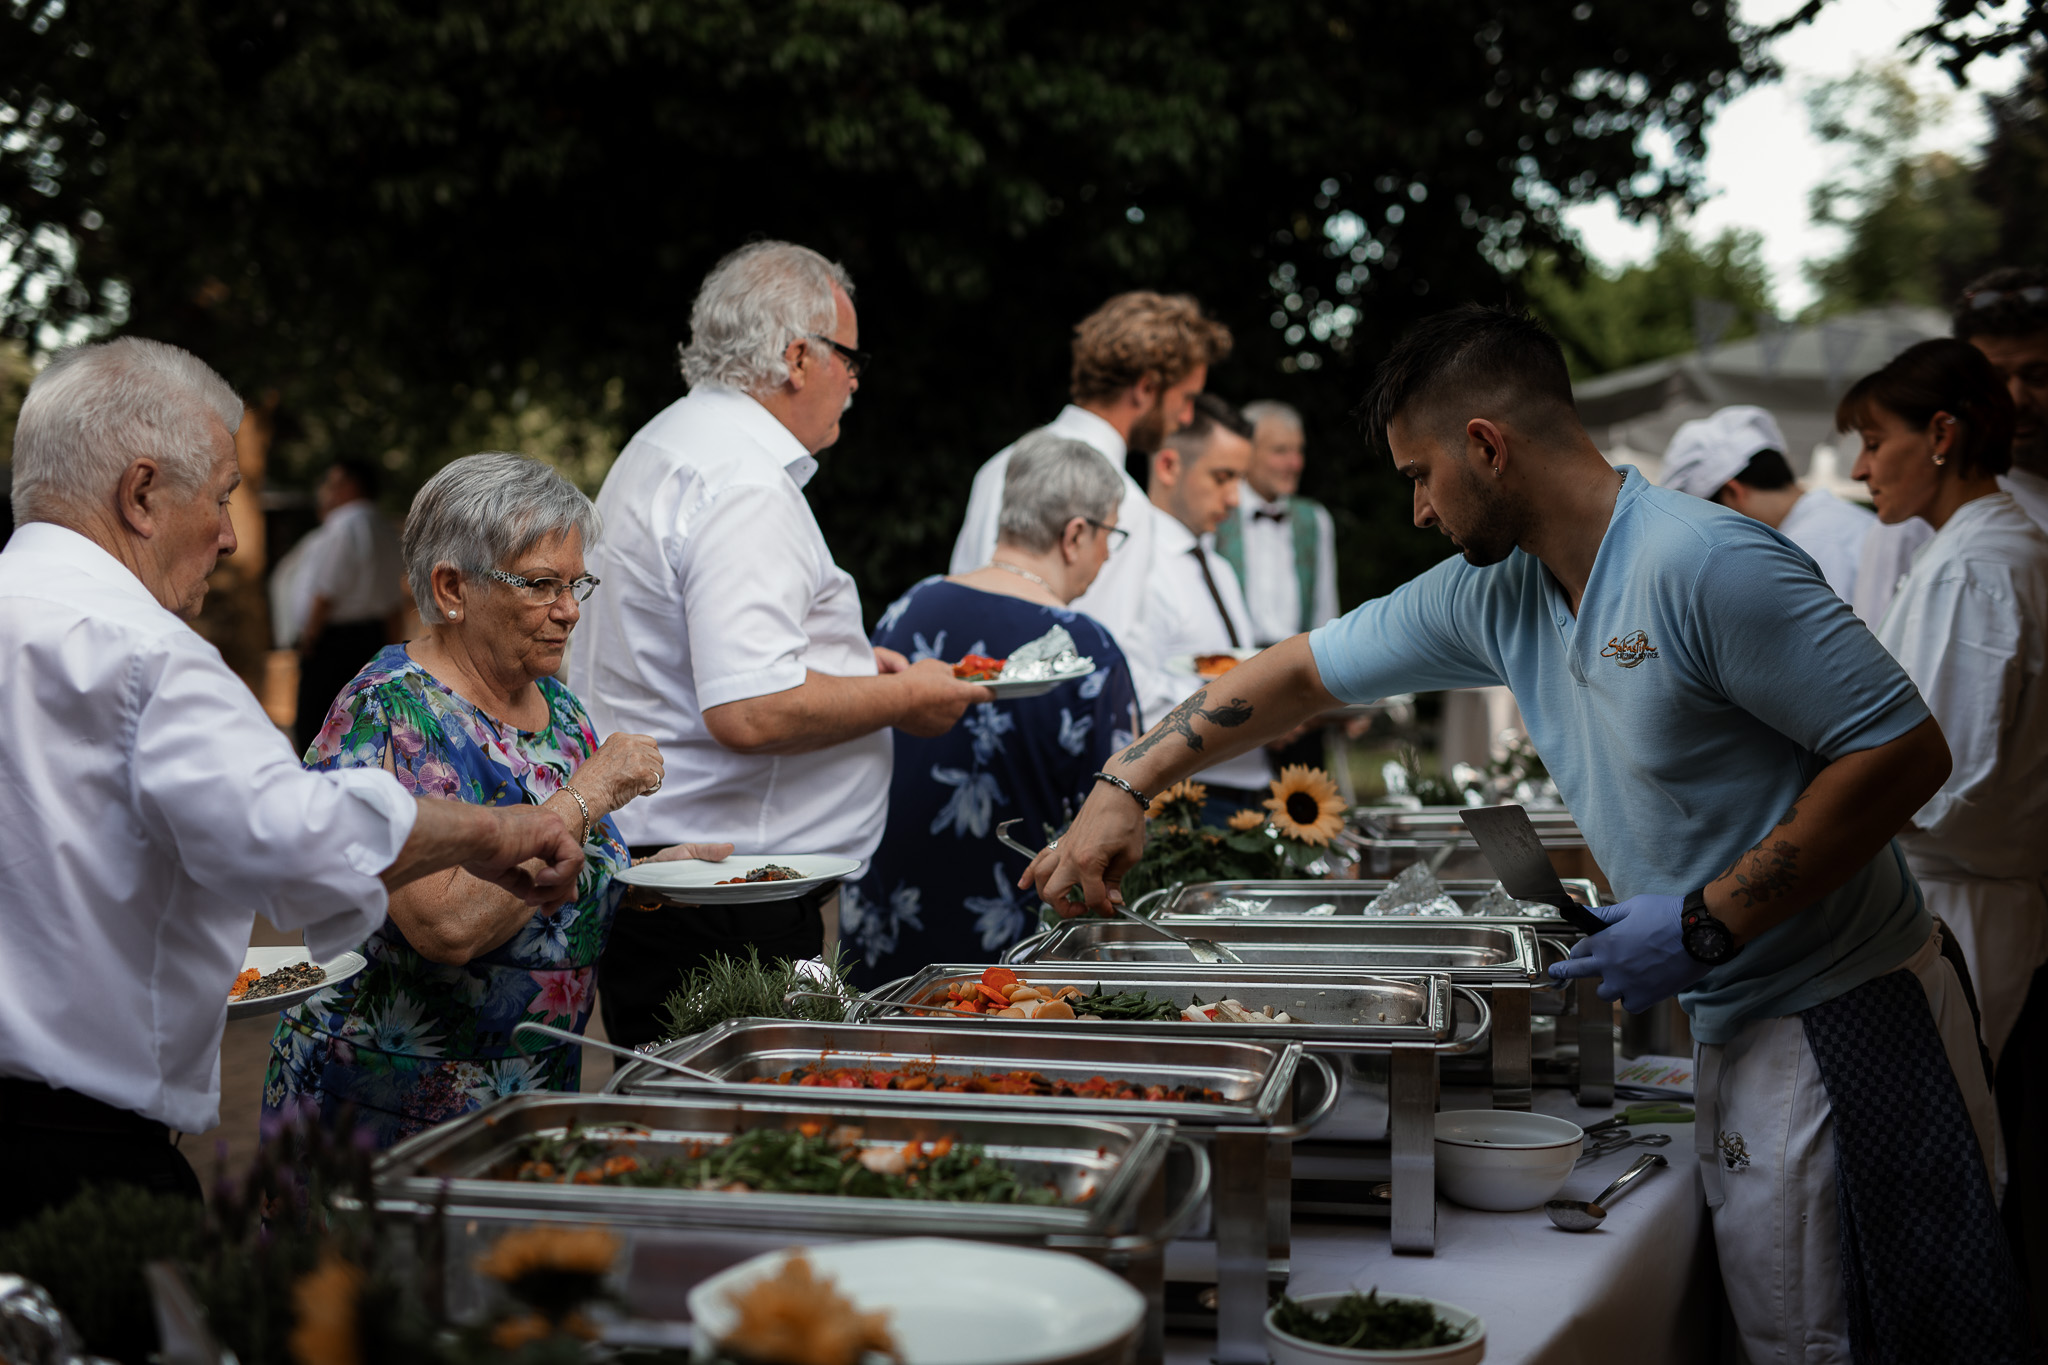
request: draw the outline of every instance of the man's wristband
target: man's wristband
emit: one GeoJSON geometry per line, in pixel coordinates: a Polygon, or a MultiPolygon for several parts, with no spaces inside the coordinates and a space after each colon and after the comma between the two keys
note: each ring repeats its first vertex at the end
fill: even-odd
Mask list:
{"type": "Polygon", "coordinates": [[[1151,802],[1149,798],[1126,780],[1106,772],[1098,771],[1093,776],[1095,781],[1109,783],[1129,794],[1139,805],[1142,810],[1149,812],[1151,802]]]}

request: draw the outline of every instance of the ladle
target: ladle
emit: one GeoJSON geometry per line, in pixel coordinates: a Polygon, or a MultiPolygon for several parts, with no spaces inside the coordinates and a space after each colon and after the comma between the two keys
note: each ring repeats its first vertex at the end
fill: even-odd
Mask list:
{"type": "Polygon", "coordinates": [[[648,1052],[636,1051],[548,1025],[525,1021],[514,1025],[513,1034],[534,1033],[586,1048],[594,1048],[628,1061],[642,1063],[679,1074],[695,1081],[717,1085],[727,1084],[720,1078],[648,1052]]]}
{"type": "MultiPolygon", "coordinates": [[[[1162,936],[1186,947],[1199,964],[1206,965],[1229,963],[1244,965],[1241,959],[1229,948],[1206,938],[1184,936],[1130,910],[1119,902],[1111,901],[1111,909],[1114,914],[1137,923],[1162,936]]],[[[1001,843],[1029,859],[1035,859],[1039,854],[1011,837],[1008,831],[1021,821],[1013,819],[999,823],[994,834],[1001,843]]],[[[1082,899],[1079,886],[1069,886],[1066,897],[1070,902],[1082,899]]]]}
{"type": "Polygon", "coordinates": [[[1660,1154],[1651,1153],[1640,1157],[1618,1178],[1591,1201],[1556,1199],[1547,1202],[1545,1208],[1552,1222],[1562,1230],[1580,1232],[1595,1229],[1607,1215],[1607,1207],[1651,1169],[1667,1165],[1667,1159],[1660,1154]]]}

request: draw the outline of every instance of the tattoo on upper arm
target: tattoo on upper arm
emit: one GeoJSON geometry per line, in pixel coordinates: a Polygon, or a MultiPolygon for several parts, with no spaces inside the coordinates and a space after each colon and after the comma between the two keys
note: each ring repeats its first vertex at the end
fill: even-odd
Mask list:
{"type": "Polygon", "coordinates": [[[1128,765],[1141,759],[1170,733],[1182,735],[1188,749],[1198,751],[1204,749],[1204,737],[1194,731],[1194,719],[1199,718],[1223,728],[1236,728],[1251,720],[1254,708],[1246,699],[1234,698],[1224,705],[1204,709],[1208,689],[1202,688],[1181,703],[1150,732],[1137,741],[1118,758],[1119,764],[1128,765]]]}

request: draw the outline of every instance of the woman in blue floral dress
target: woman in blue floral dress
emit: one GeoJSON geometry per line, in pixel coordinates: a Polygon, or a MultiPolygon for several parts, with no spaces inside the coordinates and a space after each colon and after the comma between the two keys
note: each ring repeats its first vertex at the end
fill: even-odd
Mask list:
{"type": "MultiPolygon", "coordinates": [[[[381,1148],[501,1096],[534,1089],[576,1090],[580,1077],[580,1049],[511,1035],[516,1024],[530,1020],[582,1033],[590,1017],[595,969],[624,888],[614,877],[630,860],[609,813],[661,783],[661,756],[649,737],[615,734],[600,745],[582,704],[554,677],[582,601],[597,584],[583,573],[583,550],[599,529],[589,500],[548,467],[516,455],[492,454],[457,460],[422,488],[406,525],[404,555],[427,634],[381,651],[337,697],[304,761],[314,769],[383,766],[414,794],[481,804],[542,803],[582,833],[586,864],[574,898],[544,913],[458,870],[394,891],[386,921],[362,948],[370,966],[281,1015],[265,1080],[264,1132],[312,1114],[331,1126],[348,1109],[359,1132],[381,1148]]],[[[684,846],[662,856],[723,856],[729,846],[684,846]]]]}
{"type": "Polygon", "coordinates": [[[931,577],[916,585],[884,613],[872,642],[918,660],[936,656],[953,662],[970,653],[1001,658],[1059,626],[1095,664],[1094,672],[1039,697],[976,705],[950,733],[926,740],[897,731],[887,830],[864,876],[840,892],[840,924],[854,980],[866,988],[906,974],[932,961],[989,961],[1036,928],[1037,898],[1015,886],[1026,861],[993,838],[996,825],[1016,817],[1025,843],[1043,840],[1045,826],[1062,827],[1109,756],[1132,741],[1138,729],[1134,687],[1122,652],[1104,627],[1067,605],[1091,583],[1121,535],[1115,526],[1124,479],[1099,452],[1080,442],[1036,432],[1020,440],[1007,468],[998,546],[990,565],[956,578],[931,577]]]}

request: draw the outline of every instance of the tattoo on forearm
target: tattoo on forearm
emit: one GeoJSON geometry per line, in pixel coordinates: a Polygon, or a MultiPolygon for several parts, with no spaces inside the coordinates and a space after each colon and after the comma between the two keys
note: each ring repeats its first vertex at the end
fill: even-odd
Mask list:
{"type": "Polygon", "coordinates": [[[1780,839],[1760,845],[1739,859],[1733,871],[1736,886],[1732,894],[1750,908],[1775,900],[1789,891],[1798,879],[1799,847],[1789,840],[1780,839]]]}
{"type": "Polygon", "coordinates": [[[1208,689],[1203,688],[1184,700],[1151,731],[1137,741],[1119,757],[1118,763],[1127,766],[1141,759],[1169,734],[1181,734],[1188,749],[1198,752],[1204,748],[1204,738],[1194,730],[1194,720],[1200,718],[1222,728],[1235,728],[1248,722],[1253,714],[1253,706],[1243,698],[1235,698],[1221,706],[1204,709],[1208,689]]]}

